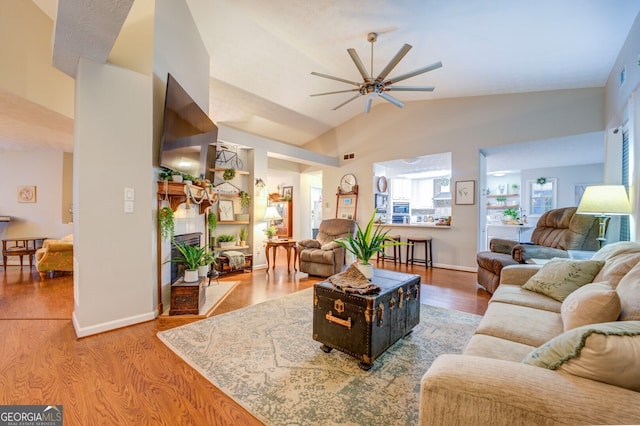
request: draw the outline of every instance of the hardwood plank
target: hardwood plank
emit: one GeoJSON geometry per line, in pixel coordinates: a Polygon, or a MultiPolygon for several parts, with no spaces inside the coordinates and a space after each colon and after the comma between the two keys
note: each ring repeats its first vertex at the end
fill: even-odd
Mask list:
{"type": "MultiPolygon", "coordinates": [[[[195,425],[257,425],[262,424],[173,353],[155,336],[159,330],[185,323],[155,320],[77,340],[70,320],[73,308],[73,276],[67,275],[41,281],[36,272],[11,266],[0,277],[0,333],[4,341],[0,348],[0,404],[62,404],[65,424],[195,425]]],[[[485,312],[490,295],[477,286],[475,273],[417,266],[394,265],[390,262],[379,262],[376,267],[420,274],[422,282],[422,302],[446,308],[481,314],[485,312]]],[[[276,268],[268,274],[263,270],[226,276],[225,279],[242,281],[215,311],[217,315],[307,288],[321,279],[300,273],[288,275],[283,257],[279,256],[276,268]]]]}

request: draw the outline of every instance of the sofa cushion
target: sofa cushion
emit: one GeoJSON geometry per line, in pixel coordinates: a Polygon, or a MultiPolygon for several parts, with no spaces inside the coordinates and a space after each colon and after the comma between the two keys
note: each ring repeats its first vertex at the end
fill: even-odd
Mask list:
{"type": "Polygon", "coordinates": [[[522,362],[528,364],[540,367],[559,371],[629,389],[640,392],[640,321],[616,321],[605,323],[587,325],[570,330],[549,341],[526,356],[522,362]]]}
{"type": "Polygon", "coordinates": [[[565,331],[585,325],[614,321],[619,317],[621,309],[620,300],[617,293],[608,282],[599,282],[584,285],[573,292],[562,302],[561,309],[561,313],[565,331]]]}
{"type": "Polygon", "coordinates": [[[593,255],[592,260],[605,260],[605,264],[594,279],[594,281],[608,281],[612,286],[615,289],[619,282],[640,260],[640,243],[628,242],[620,242],[607,245],[593,255]]]}
{"type": "Polygon", "coordinates": [[[505,284],[501,284],[494,293],[489,303],[498,302],[530,307],[557,313],[561,313],[561,303],[556,300],[539,293],[524,289],[519,285],[505,284]]]}
{"type": "Polygon", "coordinates": [[[477,329],[475,334],[482,334],[496,337],[536,347],[544,343],[563,332],[563,327],[561,315],[557,313],[521,306],[498,302],[492,302],[488,307],[486,312],[477,329]]]}
{"type": "Polygon", "coordinates": [[[464,355],[479,356],[488,358],[519,362],[536,347],[496,337],[480,334],[475,334],[470,340],[464,351],[464,355]]]}
{"type": "Polygon", "coordinates": [[[625,321],[636,320],[640,320],[640,262],[635,267],[630,270],[621,280],[616,288],[621,304],[621,313],[619,319],[625,321]]]}
{"type": "Polygon", "coordinates": [[[522,287],[526,289],[544,294],[561,302],[572,292],[583,285],[592,282],[594,278],[600,270],[604,264],[604,261],[596,260],[553,259],[548,262],[532,277],[522,287]]]}

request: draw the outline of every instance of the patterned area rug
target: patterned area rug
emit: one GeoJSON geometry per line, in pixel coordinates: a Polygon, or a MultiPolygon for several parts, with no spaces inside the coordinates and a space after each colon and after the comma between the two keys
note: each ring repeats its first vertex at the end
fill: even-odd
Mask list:
{"type": "Polygon", "coordinates": [[[421,321],[411,334],[398,342],[377,359],[369,371],[362,371],[354,358],[335,350],[327,354],[320,349],[321,344],[312,339],[313,292],[311,288],[296,293],[249,307],[158,333],[159,338],[189,364],[219,388],[267,425],[416,425],[418,421],[420,379],[438,355],[446,353],[460,353],[472,335],[480,320],[479,316],[421,304],[421,321]]]}

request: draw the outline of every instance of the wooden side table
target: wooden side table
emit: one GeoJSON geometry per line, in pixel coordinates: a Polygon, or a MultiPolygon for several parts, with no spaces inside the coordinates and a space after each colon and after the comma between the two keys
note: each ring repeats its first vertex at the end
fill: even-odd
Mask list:
{"type": "Polygon", "coordinates": [[[7,256],[20,256],[20,267],[22,270],[23,262],[23,256],[28,256],[31,269],[33,266],[33,260],[36,250],[42,246],[42,243],[47,237],[22,237],[20,238],[10,238],[2,240],[2,249],[3,265],[5,272],[7,267],[7,256]],[[8,243],[12,243],[13,244],[8,246],[8,243]]]}
{"type": "Polygon", "coordinates": [[[272,269],[275,269],[277,248],[282,247],[286,249],[287,253],[287,264],[288,272],[290,273],[291,250],[293,249],[294,253],[293,264],[295,273],[297,272],[296,263],[298,256],[297,245],[297,241],[289,239],[275,239],[273,240],[268,240],[266,243],[265,252],[267,259],[267,273],[268,273],[270,264],[269,259],[269,255],[270,249],[273,253],[273,264],[272,269]]]}

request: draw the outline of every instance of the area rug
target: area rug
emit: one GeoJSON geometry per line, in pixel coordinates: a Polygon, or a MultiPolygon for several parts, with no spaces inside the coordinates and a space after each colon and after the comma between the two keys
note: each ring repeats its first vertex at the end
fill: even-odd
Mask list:
{"type": "Polygon", "coordinates": [[[290,295],[158,333],[158,337],[178,355],[215,385],[267,425],[416,425],[418,421],[420,379],[438,355],[448,353],[460,353],[472,335],[480,320],[479,316],[421,304],[421,320],[412,333],[399,341],[376,360],[369,371],[360,370],[357,360],[336,350],[325,354],[320,348],[321,344],[312,339],[313,294],[311,288],[290,295]]]}
{"type": "MultiPolygon", "coordinates": [[[[213,278],[209,286],[205,287],[206,297],[204,304],[200,310],[199,314],[206,316],[219,305],[236,286],[241,282],[239,281],[222,281],[216,282],[213,278]]],[[[166,306],[164,313],[165,315],[169,315],[170,306],[166,306]]]]}

